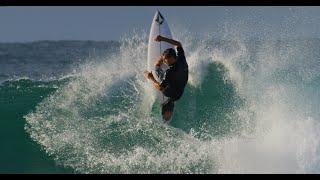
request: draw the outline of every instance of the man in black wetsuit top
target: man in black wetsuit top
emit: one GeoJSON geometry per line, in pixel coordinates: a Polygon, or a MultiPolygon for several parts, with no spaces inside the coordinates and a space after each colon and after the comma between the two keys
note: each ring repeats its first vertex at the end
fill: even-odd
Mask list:
{"type": "Polygon", "coordinates": [[[160,83],[154,78],[152,72],[145,71],[144,74],[149,80],[151,80],[155,87],[162,92],[166,96],[170,98],[162,105],[163,106],[162,110],[162,114],[165,120],[168,121],[172,115],[173,112],[174,102],[178,100],[182,96],[183,92],[188,80],[188,65],[185,56],[184,51],[180,42],[158,35],[155,39],[157,42],[164,41],[173,45],[176,46],[177,53],[173,48],[166,49],[161,56],[155,65],[156,67],[156,73],[160,80],[160,83]],[[170,67],[164,73],[160,67],[161,63],[165,63],[170,67]]]}

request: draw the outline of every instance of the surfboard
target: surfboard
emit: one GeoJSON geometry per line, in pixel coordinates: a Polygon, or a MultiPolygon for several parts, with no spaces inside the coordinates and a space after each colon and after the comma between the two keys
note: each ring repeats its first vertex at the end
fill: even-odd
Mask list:
{"type": "MultiPolygon", "coordinates": [[[[174,46],[164,41],[158,42],[153,39],[158,35],[159,35],[172,39],[172,35],[170,29],[166,20],[162,14],[158,11],[157,11],[154,16],[151,26],[150,30],[148,46],[148,69],[149,73],[151,71],[153,75],[158,82],[162,81],[161,80],[157,75],[155,71],[155,64],[163,52],[165,50],[169,48],[174,48],[174,46]]],[[[162,110],[161,111],[161,112],[168,108],[164,108],[164,104],[167,102],[168,98],[161,91],[157,90],[157,99],[160,101],[162,110]]],[[[169,120],[165,120],[162,113],[162,118],[165,123],[169,123],[172,119],[173,116],[173,112],[169,120]]],[[[161,68],[165,73],[165,70],[169,68],[166,64],[162,64],[161,68]]],[[[174,106],[169,108],[174,112],[174,106]]]]}

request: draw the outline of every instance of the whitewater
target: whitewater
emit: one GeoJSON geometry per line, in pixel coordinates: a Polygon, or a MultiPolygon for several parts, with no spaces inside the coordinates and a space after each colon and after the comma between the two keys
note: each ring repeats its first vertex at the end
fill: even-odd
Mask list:
{"type": "Polygon", "coordinates": [[[147,69],[147,53],[148,31],[134,31],[122,37],[118,51],[109,56],[89,59],[73,70],[54,80],[32,80],[32,78],[13,79],[3,82],[0,91],[15,84],[24,83],[36,84],[37,88],[55,86],[34,108],[24,115],[24,130],[33,141],[40,145],[41,149],[61,167],[70,168],[76,173],[319,173],[320,165],[320,144],[318,138],[320,134],[320,116],[319,112],[320,95],[319,91],[320,85],[320,41],[312,39],[298,39],[266,37],[250,40],[243,37],[241,31],[226,31],[222,40],[209,35],[200,37],[184,29],[170,24],[175,38],[182,42],[189,67],[189,80],[183,96],[176,104],[176,113],[170,125],[161,123],[160,106],[153,88],[143,75],[143,71],[147,69]]]}

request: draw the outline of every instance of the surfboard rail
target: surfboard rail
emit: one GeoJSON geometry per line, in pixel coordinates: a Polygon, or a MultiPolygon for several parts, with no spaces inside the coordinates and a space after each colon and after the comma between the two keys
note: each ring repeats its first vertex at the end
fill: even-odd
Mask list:
{"type": "MultiPolygon", "coordinates": [[[[163,41],[159,42],[155,41],[154,38],[159,35],[172,39],[173,39],[172,34],[166,19],[164,17],[160,12],[161,11],[157,10],[153,18],[151,25],[148,44],[148,64],[147,62],[148,70],[149,72],[153,72],[152,73],[158,82],[162,81],[157,77],[157,75],[155,71],[155,64],[163,52],[165,50],[169,48],[174,48],[174,46],[173,45],[163,41]]],[[[169,98],[164,95],[163,95],[161,91],[157,91],[157,98],[161,103],[161,104],[165,103],[168,99],[169,98]]],[[[168,69],[168,66],[164,64],[160,66],[164,73],[166,71],[164,70],[168,69]]],[[[170,122],[172,118],[173,114],[169,121],[170,122]]]]}

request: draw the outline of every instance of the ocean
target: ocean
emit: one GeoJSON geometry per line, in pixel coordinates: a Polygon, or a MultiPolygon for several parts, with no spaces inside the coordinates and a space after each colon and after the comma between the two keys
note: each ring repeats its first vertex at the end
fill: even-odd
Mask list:
{"type": "Polygon", "coordinates": [[[0,169],[0,173],[141,173],[302,173],[320,173],[320,167],[320,110],[320,39],[312,38],[266,38],[246,39],[239,36],[217,38],[213,37],[201,38],[182,33],[174,33],[183,44],[189,66],[189,80],[182,98],[176,102],[175,113],[170,125],[161,123],[160,106],[156,98],[156,92],[143,75],[143,71],[147,69],[147,49],[148,35],[144,32],[135,32],[124,37],[119,41],[42,41],[19,43],[0,43],[0,169]]]}

